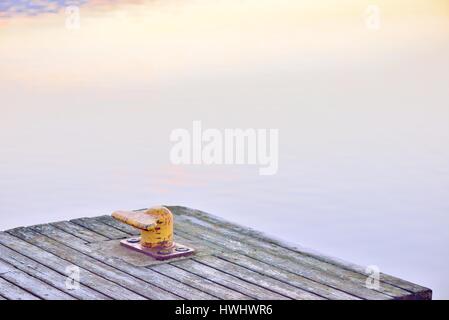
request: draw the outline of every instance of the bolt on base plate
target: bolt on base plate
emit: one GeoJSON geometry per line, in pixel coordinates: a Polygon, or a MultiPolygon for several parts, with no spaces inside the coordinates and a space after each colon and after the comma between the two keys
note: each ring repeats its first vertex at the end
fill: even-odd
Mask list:
{"type": "Polygon", "coordinates": [[[194,253],[194,249],[178,243],[173,243],[173,246],[169,248],[151,248],[145,247],[140,244],[140,237],[132,237],[134,238],[125,239],[120,241],[121,245],[131,249],[138,252],[141,252],[154,258],[157,260],[166,260],[190,255],[194,253]]]}

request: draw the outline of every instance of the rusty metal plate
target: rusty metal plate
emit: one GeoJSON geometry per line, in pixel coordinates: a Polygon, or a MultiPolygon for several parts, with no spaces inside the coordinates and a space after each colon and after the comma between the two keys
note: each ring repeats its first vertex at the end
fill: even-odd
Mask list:
{"type": "Polygon", "coordinates": [[[147,254],[130,249],[121,244],[122,240],[108,240],[106,241],[94,242],[87,245],[94,251],[106,257],[121,260],[138,267],[142,267],[154,265],[187,259],[196,256],[201,256],[210,255],[217,252],[215,249],[214,252],[208,247],[196,244],[192,244],[184,241],[189,248],[194,247],[195,249],[194,253],[188,256],[178,256],[168,260],[159,260],[147,254]]]}
{"type": "Polygon", "coordinates": [[[169,248],[148,248],[141,245],[139,236],[133,238],[125,239],[120,241],[121,245],[132,250],[148,255],[153,258],[161,261],[168,260],[172,260],[173,258],[189,256],[193,254],[195,250],[192,248],[182,244],[178,243],[173,243],[173,246],[169,248]]]}

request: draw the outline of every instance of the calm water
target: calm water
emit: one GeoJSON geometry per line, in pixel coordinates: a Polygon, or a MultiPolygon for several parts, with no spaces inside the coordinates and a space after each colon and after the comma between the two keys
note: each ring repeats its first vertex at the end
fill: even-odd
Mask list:
{"type": "Polygon", "coordinates": [[[371,1],[200,0],[168,1],[46,1],[0,1],[0,229],[105,213],[118,209],[140,208],[156,204],[177,204],[201,209],[307,247],[363,265],[378,265],[381,270],[433,288],[436,298],[449,298],[449,8],[446,1],[431,0],[375,1],[381,10],[380,29],[374,30],[367,25],[365,11],[371,1]],[[169,163],[169,133],[176,128],[191,128],[193,120],[201,120],[205,128],[278,128],[280,132],[279,174],[260,177],[256,166],[174,166],[169,163]],[[74,4],[80,7],[80,29],[66,28],[67,16],[65,6],[74,4]]]}

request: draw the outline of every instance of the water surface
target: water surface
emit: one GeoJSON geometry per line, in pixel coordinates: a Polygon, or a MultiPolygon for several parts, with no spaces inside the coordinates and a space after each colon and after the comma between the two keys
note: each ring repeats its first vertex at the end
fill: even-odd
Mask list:
{"type": "Polygon", "coordinates": [[[372,1],[201,0],[179,1],[46,1],[1,1],[0,9],[0,229],[65,219],[109,213],[113,210],[146,207],[153,204],[177,204],[201,209],[307,247],[363,265],[377,265],[383,271],[433,288],[436,298],[449,298],[449,89],[449,7],[446,2],[437,0],[375,1],[381,11],[380,30],[373,30],[366,26],[365,11],[372,1]],[[259,176],[257,166],[175,166],[169,163],[169,133],[176,128],[191,128],[193,120],[201,120],[205,128],[277,128],[280,132],[279,174],[272,176],[259,176]],[[80,29],[66,28],[66,6],[79,5],[80,29]]]}

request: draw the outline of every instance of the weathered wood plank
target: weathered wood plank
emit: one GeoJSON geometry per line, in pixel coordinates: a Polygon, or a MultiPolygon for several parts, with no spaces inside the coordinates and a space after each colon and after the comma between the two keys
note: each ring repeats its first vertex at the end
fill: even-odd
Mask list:
{"type": "Polygon", "coordinates": [[[182,298],[167,291],[143,281],[108,265],[92,258],[85,254],[71,248],[48,237],[38,233],[30,228],[17,228],[7,232],[28,242],[33,243],[47,251],[52,253],[68,261],[105,278],[126,288],[144,297],[151,299],[180,299],[182,298]]]}
{"type": "Polygon", "coordinates": [[[85,241],[90,243],[95,242],[108,240],[109,238],[94,232],[69,221],[62,221],[50,224],[56,227],[85,241]]]}
{"type": "MultiPolygon", "coordinates": [[[[360,299],[357,297],[333,288],[286,271],[280,270],[264,263],[253,259],[253,262],[250,261],[251,258],[233,252],[226,255],[231,256],[236,256],[241,258],[239,259],[245,262],[240,264],[249,269],[266,275],[267,276],[271,276],[275,279],[287,282],[288,283],[292,283],[297,286],[297,288],[305,290],[325,298],[332,299],[343,299],[347,300],[352,299],[360,299]],[[248,262],[249,260],[249,267],[248,268],[248,262]]],[[[102,216],[95,219],[107,224],[113,226],[130,235],[136,235],[140,233],[136,229],[117,221],[110,216],[102,216]]],[[[179,241],[184,242],[188,241],[193,242],[196,240],[198,244],[205,245],[204,241],[196,239],[192,236],[178,231],[175,237],[175,241],[179,241]],[[181,233],[185,236],[180,236],[181,233]]],[[[219,247],[213,243],[208,243],[208,245],[222,252],[224,248],[223,247],[219,247]]],[[[162,271],[163,267],[159,267],[162,271]]]]}
{"type": "Polygon", "coordinates": [[[49,300],[75,300],[75,298],[69,294],[65,293],[54,287],[29,275],[26,273],[19,270],[10,264],[0,260],[0,273],[0,277],[21,288],[25,288],[32,294],[42,299],[49,300]],[[5,270],[6,268],[10,268],[10,271],[2,272],[1,270],[5,270]]]}
{"type": "MultiPolygon", "coordinates": [[[[103,223],[118,229],[126,233],[129,237],[133,237],[141,234],[138,230],[136,233],[136,229],[131,227],[130,226],[116,220],[110,216],[102,216],[94,218],[99,223],[103,223]]],[[[192,241],[184,237],[178,236],[178,233],[175,229],[174,236],[174,242],[181,243],[187,246],[195,247],[197,254],[203,255],[208,254],[213,254],[209,246],[196,240],[192,241]]],[[[221,250],[216,250],[217,252],[221,250]]]]}
{"type": "MultiPolygon", "coordinates": [[[[240,241],[244,241],[246,243],[255,247],[259,247],[270,253],[293,261],[294,262],[302,262],[319,267],[320,267],[329,272],[339,274],[342,276],[347,275],[350,280],[356,283],[365,283],[367,275],[359,272],[338,266],[334,264],[323,261],[309,255],[298,254],[298,252],[293,251],[267,241],[263,241],[260,239],[250,236],[241,233],[233,230],[223,223],[219,224],[210,224],[212,223],[202,221],[201,226],[220,233],[224,236],[240,241]]],[[[376,290],[395,298],[410,297],[414,294],[407,290],[398,287],[387,282],[383,282],[381,277],[381,286],[376,290]]],[[[189,219],[194,225],[198,218],[194,217],[189,219]]]]}
{"type": "MultiPolygon", "coordinates": [[[[303,285],[299,287],[301,289],[311,290],[311,292],[330,299],[359,299],[359,297],[353,294],[349,294],[344,291],[322,284],[318,281],[314,281],[296,274],[289,273],[291,274],[287,277],[291,282],[292,275],[298,277],[297,280],[302,278],[303,285]],[[304,285],[305,281],[306,285],[304,285]]],[[[196,231],[193,235],[185,233],[186,229],[179,226],[178,219],[175,225],[177,226],[175,231],[176,235],[175,240],[184,239],[179,235],[182,235],[190,240],[195,239],[204,246],[205,243],[221,250],[234,249],[233,247],[229,247],[220,242],[216,243],[204,241],[202,237],[195,236],[202,231],[196,231]]],[[[110,225],[113,225],[125,232],[133,232],[134,228],[131,228],[123,223],[117,222],[110,216],[101,216],[101,221],[110,225]]],[[[287,272],[287,271],[280,269],[278,272],[276,265],[268,265],[267,270],[271,270],[279,275],[282,271],[287,272]]],[[[388,296],[381,296],[382,299],[388,299],[388,296]]],[[[233,251],[231,255],[236,255],[235,251],[233,251]]],[[[375,297],[379,299],[379,295],[375,297]]],[[[284,279],[285,281],[285,274],[284,279]]]]}
{"type": "Polygon", "coordinates": [[[107,238],[112,239],[122,239],[127,237],[128,235],[125,233],[115,228],[99,223],[93,218],[81,218],[77,219],[69,220],[73,223],[95,232],[107,238]]]}
{"type": "Polygon", "coordinates": [[[280,269],[276,268],[263,262],[254,259],[240,254],[231,254],[227,252],[223,252],[219,257],[220,258],[264,275],[278,280],[328,299],[337,300],[359,300],[360,298],[349,294],[321,283],[314,281],[308,279],[293,273],[280,269]]]}
{"type": "Polygon", "coordinates": [[[213,282],[207,279],[170,264],[161,264],[150,267],[151,269],[188,285],[196,288],[202,291],[221,299],[230,300],[252,300],[252,298],[237,291],[230,289],[219,284],[213,282]]]}
{"type": "MultiPolygon", "coordinates": [[[[218,253],[214,255],[220,258],[264,275],[284,282],[285,283],[315,294],[322,297],[333,300],[360,300],[360,298],[346,293],[323,284],[303,277],[285,270],[277,268],[258,260],[235,252],[223,251],[222,248],[213,243],[208,242],[207,244],[212,248],[216,249],[218,253]]],[[[179,231],[177,237],[183,241],[187,240],[194,241],[191,235],[185,234],[180,235],[179,231]]]]}
{"type": "Polygon", "coordinates": [[[60,273],[61,274],[65,275],[67,268],[72,267],[75,265],[80,267],[80,283],[92,289],[96,289],[107,296],[115,299],[126,300],[128,299],[141,300],[145,298],[129,290],[93,273],[88,270],[83,268],[76,264],[55,255],[21,239],[13,236],[9,234],[0,232],[0,243],[7,247],[28,257],[60,273]]]}
{"type": "Polygon", "coordinates": [[[324,300],[324,298],[315,294],[309,292],[279,281],[270,277],[268,277],[240,266],[213,256],[203,256],[194,258],[194,260],[226,273],[242,280],[270,290],[290,298],[300,300],[324,300]]]}
{"type": "MultiPolygon", "coordinates": [[[[284,294],[285,298],[289,297],[299,299],[323,299],[319,296],[302,290],[294,287],[292,287],[287,284],[281,284],[287,288],[281,289],[277,280],[273,279],[265,279],[257,274],[249,270],[246,270],[247,274],[245,275],[253,279],[258,277],[262,284],[257,284],[257,281],[247,281],[244,277],[240,278],[242,280],[246,282],[251,282],[258,286],[267,288],[277,293],[284,294]]],[[[100,218],[102,222],[114,225],[118,228],[122,229],[122,231],[131,233],[135,234],[134,228],[130,228],[125,224],[119,222],[115,223],[113,219],[108,216],[103,216],[100,218]]],[[[166,270],[168,268],[163,266],[160,266],[152,268],[163,272],[171,272],[166,270]]],[[[197,261],[202,262],[202,259],[197,261]]],[[[180,269],[177,269],[178,274],[180,269]]],[[[232,266],[230,263],[228,267],[232,266]]],[[[238,268],[238,266],[235,267],[238,268]]],[[[265,295],[266,298],[266,292],[265,295]]]]}
{"type": "MultiPolygon", "coordinates": [[[[189,216],[200,221],[201,224],[206,223],[207,225],[222,226],[229,230],[246,235],[253,239],[262,243],[270,243],[275,245],[292,251],[297,254],[311,257],[318,260],[332,264],[340,268],[356,272],[365,276],[366,277],[370,275],[366,270],[366,268],[332,257],[327,256],[308,249],[293,245],[266,235],[263,233],[222,219],[218,217],[201,211],[179,206],[170,206],[169,208],[177,215],[182,215],[189,216]]],[[[427,288],[387,274],[381,273],[380,278],[381,282],[394,286],[412,293],[414,298],[431,299],[432,295],[432,291],[427,288]]]]}
{"type": "Polygon", "coordinates": [[[68,246],[90,257],[135,277],[150,284],[168,291],[185,299],[208,299],[213,300],[215,297],[173,279],[162,274],[158,273],[153,270],[135,266],[122,260],[112,257],[108,257],[99,252],[90,250],[92,249],[84,244],[83,240],[56,228],[51,225],[39,225],[32,227],[32,229],[52,239],[68,246]]]}
{"type": "MultiPolygon", "coordinates": [[[[232,300],[241,299],[253,299],[241,293],[222,286],[218,284],[179,268],[168,264],[160,264],[160,265],[149,267],[151,269],[184,283],[210,294],[221,299],[228,299],[232,300]]],[[[113,219],[111,216],[100,216],[95,218],[99,223],[103,223],[118,229],[126,233],[130,236],[140,235],[140,233],[137,229],[113,219]]],[[[181,241],[186,242],[182,237],[175,237],[175,241],[181,239],[181,241]]]]}
{"type": "Polygon", "coordinates": [[[82,285],[75,290],[68,290],[65,284],[67,277],[37,262],[2,245],[0,245],[0,259],[4,260],[18,269],[66,293],[78,299],[98,300],[96,299],[106,300],[110,298],[100,293],[82,285]]]}
{"type": "Polygon", "coordinates": [[[140,231],[137,229],[131,226],[116,220],[109,215],[104,215],[95,218],[97,221],[117,229],[129,235],[133,236],[140,235],[140,231]]]}
{"type": "MultiPolygon", "coordinates": [[[[339,275],[345,282],[350,281],[360,286],[365,284],[367,276],[351,270],[341,268],[332,264],[318,260],[310,256],[298,254],[292,251],[268,242],[262,241],[230,229],[222,224],[212,224],[206,221],[201,221],[195,217],[188,217],[180,215],[182,216],[177,216],[178,226],[180,222],[190,224],[202,230],[206,229],[213,232],[216,237],[219,234],[224,237],[245,243],[256,248],[259,247],[269,254],[293,261],[295,263],[301,263],[318,268],[326,272],[339,275]]],[[[386,283],[381,283],[381,285],[377,291],[381,292],[394,298],[399,298],[409,296],[412,294],[407,291],[386,283]]],[[[197,233],[201,231],[197,230],[194,232],[197,233]]]]}
{"type": "Polygon", "coordinates": [[[319,263],[315,264],[299,259],[295,261],[282,256],[267,251],[263,248],[250,245],[243,240],[242,241],[223,236],[217,231],[212,231],[205,227],[193,224],[193,223],[184,221],[177,216],[177,228],[183,232],[193,235],[203,240],[211,242],[233,251],[246,255],[271,265],[297,274],[304,277],[327,285],[363,299],[391,299],[392,297],[386,294],[365,287],[365,278],[360,279],[361,275],[355,275],[356,280],[352,279],[353,274],[346,270],[335,270],[335,266],[321,265],[319,263]]]}
{"type": "Polygon", "coordinates": [[[263,300],[285,300],[290,298],[242,280],[238,278],[225,273],[193,260],[191,259],[173,262],[171,264],[212,281],[236,291],[238,291],[253,298],[263,300]]]}
{"type": "Polygon", "coordinates": [[[0,289],[1,295],[7,299],[12,300],[40,300],[39,298],[20,288],[12,284],[6,280],[0,277],[0,289]]]}
{"type": "Polygon", "coordinates": [[[17,228],[0,234],[0,300],[21,298],[26,299],[194,299],[431,299],[431,290],[404,280],[381,273],[381,286],[373,290],[366,287],[365,282],[369,275],[363,268],[270,238],[262,233],[231,223],[203,212],[182,207],[169,207],[175,215],[175,241],[197,248],[197,255],[180,260],[156,264],[124,251],[117,240],[136,235],[139,231],[108,216],[77,219],[24,228],[17,228]],[[81,274],[81,290],[69,290],[65,287],[66,267],[79,266],[81,274]]]}

